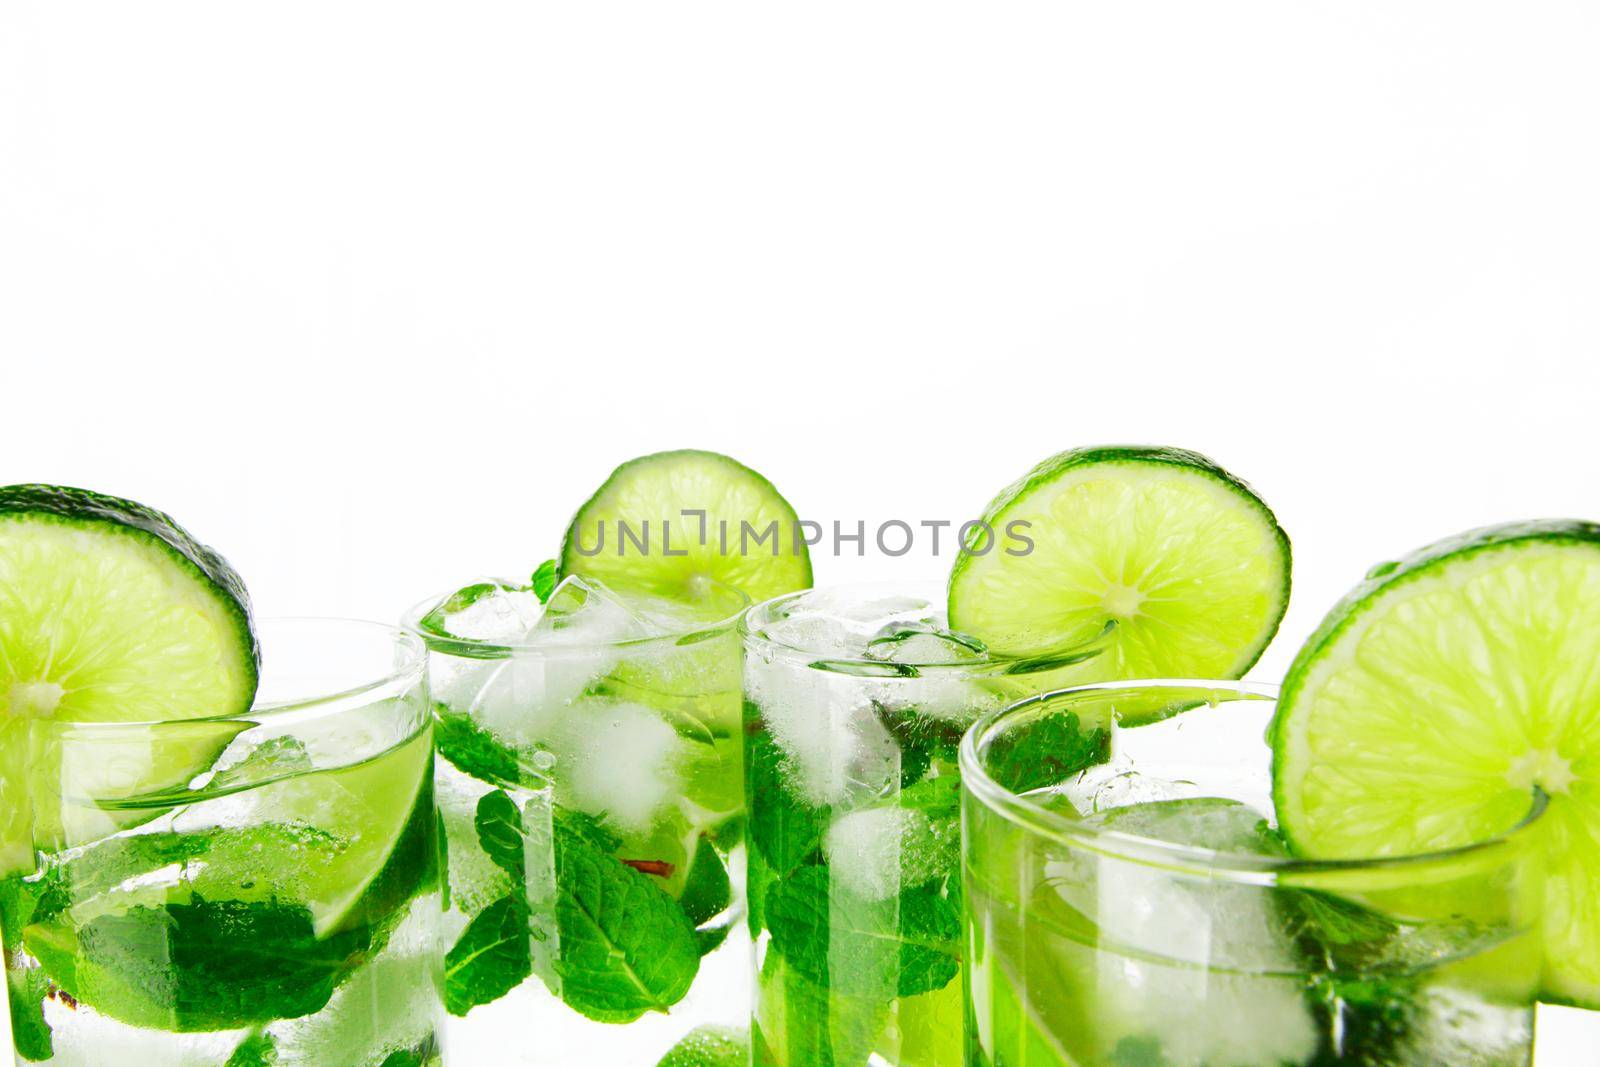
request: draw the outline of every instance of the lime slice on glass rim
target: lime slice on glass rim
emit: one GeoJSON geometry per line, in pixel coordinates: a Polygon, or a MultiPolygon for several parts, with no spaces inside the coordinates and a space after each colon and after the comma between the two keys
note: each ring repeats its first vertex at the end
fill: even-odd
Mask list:
{"type": "Polygon", "coordinates": [[[1267,506],[1247,485],[1199,453],[1165,447],[1101,446],[1070,450],[1046,460],[995,498],[981,519],[990,533],[974,529],[952,569],[949,587],[949,625],[1009,654],[1022,654],[1060,646],[1065,639],[1096,634],[1115,624],[1106,649],[1083,666],[1083,680],[1147,677],[1238,678],[1255,663],[1275,633],[1290,599],[1291,554],[1288,538],[1267,506]],[[1014,532],[1032,540],[1031,551],[1020,548],[1014,532]]]}
{"type": "MultiPolygon", "coordinates": [[[[29,720],[140,723],[235,715],[249,710],[257,685],[259,653],[244,584],[223,558],[193,538],[166,515],[137,503],[85,490],[42,485],[0,487],[0,782],[7,793],[24,793],[30,775],[46,797],[65,774],[73,792],[110,801],[178,787],[209,766],[244,725],[197,722],[192,730],[128,731],[98,749],[96,757],[64,765],[49,752],[29,754],[29,720]]],[[[33,814],[27,795],[0,796],[0,874],[31,868],[33,842],[51,848],[77,844],[151,816],[54,803],[33,814]]]]}
{"type": "Polygon", "coordinates": [[[1274,753],[1274,800],[1283,833],[1296,853],[1313,858],[1366,858],[1426,853],[1492,838],[1511,829],[1530,813],[1536,789],[1548,797],[1546,810],[1531,830],[1545,861],[1544,1000],[1600,1008],[1600,735],[1600,524],[1555,520],[1489,527],[1429,546],[1401,562],[1381,565],[1332,610],[1298,655],[1286,676],[1270,736],[1274,753]]]}
{"type": "Polygon", "coordinates": [[[812,574],[809,550],[799,534],[797,513],[764,477],[727,456],[700,450],[677,450],[643,456],[620,465],[574,516],[564,537],[559,566],[561,576],[583,575],[625,588],[630,586],[671,598],[695,600],[708,579],[740,590],[756,602],[811,586],[812,574]]]}

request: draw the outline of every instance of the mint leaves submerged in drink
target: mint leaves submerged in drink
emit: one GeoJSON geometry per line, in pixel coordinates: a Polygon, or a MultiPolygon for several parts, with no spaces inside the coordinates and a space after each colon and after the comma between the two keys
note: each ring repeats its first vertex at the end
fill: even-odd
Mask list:
{"type": "Polygon", "coordinates": [[[382,824],[364,823],[364,843],[333,829],[297,822],[268,822],[181,832],[161,828],[104,840],[67,857],[46,862],[38,873],[0,881],[0,911],[7,947],[13,1025],[23,1054],[46,1059],[53,1041],[41,1009],[47,997],[78,1004],[130,1025],[177,1032],[211,1031],[264,1025],[320,1012],[340,985],[383,950],[415,898],[436,882],[435,820],[424,736],[365,765],[288,779],[280,788],[318,795],[323,781],[335,792],[376,776],[390,784],[389,800],[409,793],[412,806],[393,819],[393,837],[382,824]],[[25,950],[34,964],[22,963],[17,950],[25,950]]]}
{"type": "Polygon", "coordinates": [[[617,856],[623,841],[596,820],[536,797],[519,807],[506,791],[494,790],[480,798],[475,821],[478,847],[510,876],[508,892],[478,912],[445,957],[445,994],[448,1011],[461,1016],[477,1005],[494,1001],[534,973],[574,1010],[598,1022],[629,1022],[650,1011],[665,1011],[684,996],[697,973],[704,939],[701,931],[730,907],[731,888],[722,858],[708,841],[697,850],[680,898],[675,899],[659,886],[650,861],[617,856]],[[528,867],[548,864],[549,885],[528,867]]]}
{"type": "MultiPolygon", "coordinates": [[[[40,966],[27,979],[41,997],[58,991],[110,1017],[137,1026],[183,1032],[230,1029],[308,1015],[325,1007],[335,987],[382,947],[411,897],[432,877],[431,798],[406,835],[418,839],[414,849],[401,839],[382,877],[353,910],[361,919],[327,936],[316,931],[313,910],[290,895],[316,867],[318,854],[337,852],[342,843],[316,831],[267,825],[181,834],[162,832],[110,840],[31,879],[12,878],[3,884],[8,944],[24,946],[40,966]],[[162,872],[192,872],[189,878],[162,872]]],[[[19,1010],[15,988],[12,1003],[35,1047],[43,1047],[36,1007],[19,1010]]]]}

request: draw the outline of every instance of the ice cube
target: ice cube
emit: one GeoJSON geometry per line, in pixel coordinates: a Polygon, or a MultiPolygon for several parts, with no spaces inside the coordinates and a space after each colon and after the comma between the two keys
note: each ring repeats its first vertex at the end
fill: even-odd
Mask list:
{"type": "Polygon", "coordinates": [[[855,811],[840,818],[829,828],[824,841],[824,850],[832,877],[847,890],[866,900],[884,900],[899,892],[900,852],[908,821],[920,817],[920,813],[892,806],[882,806],[855,811]]]}
{"type": "Polygon", "coordinates": [[[115,1049],[116,1062],[132,1064],[160,1064],[164,1067],[209,1067],[226,1061],[247,1031],[236,1030],[207,1033],[182,1033],[131,1026],[105,1015],[79,1007],[77,1002],[58,996],[46,996],[42,1002],[43,1016],[53,1039],[53,1050],[47,1062],[54,1067],[103,1067],[109,1050],[115,1049]]]}
{"type": "Polygon", "coordinates": [[[931,817],[923,810],[888,805],[857,810],[836,820],[825,835],[824,850],[832,875],[845,889],[866,900],[882,900],[949,874],[954,868],[958,852],[959,826],[953,811],[931,817]]]}
{"type": "MultiPolygon", "coordinates": [[[[1207,872],[1156,867],[1115,856],[1081,851],[1045,863],[1046,874],[1062,898],[1094,924],[1109,941],[1163,957],[1199,965],[1222,965],[1243,970],[1276,970],[1294,968],[1299,958],[1267,888],[1210,878],[1207,872]]],[[[1246,805],[1223,798],[1199,797],[1134,804],[1085,816],[1084,824],[1182,845],[1263,856],[1280,856],[1283,849],[1258,812],[1246,805]]]]}
{"type": "Polygon", "coordinates": [[[745,680],[748,699],[759,707],[763,724],[783,753],[794,794],[806,802],[817,806],[837,804],[853,797],[876,796],[900,775],[900,749],[877,713],[870,690],[856,677],[754,653],[746,657],[745,680]]]}
{"type": "MultiPolygon", "coordinates": [[[[1316,1029],[1295,974],[1302,962],[1267,887],[1213,878],[1208,870],[1152,866],[1106,854],[1077,851],[1043,864],[1048,886],[1095,930],[1096,951],[1085,955],[1096,974],[1085,983],[1096,992],[1097,1030],[1114,1045],[1117,1035],[1158,1045],[1167,1063],[1192,1067],[1213,1063],[1266,1067],[1306,1060],[1316,1048],[1316,1029]]],[[[1179,844],[1267,856],[1282,852],[1256,810],[1231,799],[1200,797],[1133,804],[1086,816],[1086,824],[1179,844]]]]}
{"type": "MultiPolygon", "coordinates": [[[[1089,767],[1081,774],[1059,785],[1057,793],[1068,800],[1080,815],[1088,816],[1156,802],[1196,799],[1200,792],[1193,783],[1166,779],[1159,776],[1142,773],[1126,755],[1119,754],[1107,762],[1089,767]]],[[[1142,836],[1152,836],[1129,830],[1142,836]]]]}
{"type": "Polygon", "coordinates": [[[933,623],[942,612],[926,598],[898,595],[862,596],[860,589],[845,588],[812,591],[792,604],[791,613],[826,615],[846,624],[858,633],[875,634],[895,624],[933,623]]]}
{"type": "Polygon", "coordinates": [[[887,712],[913,714],[946,723],[969,725],[986,711],[999,706],[1004,700],[1003,692],[984,684],[983,680],[957,668],[929,668],[914,677],[889,679],[875,682],[869,686],[873,700],[887,712]]]}
{"type": "Polygon", "coordinates": [[[776,618],[763,630],[772,641],[827,659],[865,658],[869,641],[891,628],[931,627],[938,611],[926,599],[901,596],[862,597],[858,591],[825,589],[807,593],[784,605],[776,618]]]}
{"type": "Polygon", "coordinates": [[[538,620],[543,610],[538,598],[532,591],[500,579],[482,578],[453,593],[423,618],[422,626],[433,632],[464,640],[497,643],[516,643],[521,641],[538,620]]]}
{"type": "Polygon", "coordinates": [[[511,876],[482,849],[475,822],[476,811],[481,798],[496,787],[464,774],[441,759],[435,778],[437,803],[447,839],[448,855],[447,870],[452,911],[471,917],[513,889],[511,876]]]}
{"type": "Polygon", "coordinates": [[[865,656],[869,640],[868,636],[851,628],[848,624],[830,615],[807,613],[793,615],[774,621],[762,631],[768,639],[786,647],[822,659],[851,659],[865,656]]]}
{"type": "MultiPolygon", "coordinates": [[[[1271,856],[1284,855],[1284,848],[1262,813],[1247,805],[1231,799],[1201,796],[1145,801],[1105,808],[1084,818],[1085,824],[1170,843],[1210,849],[1221,852],[1271,856]]],[[[1159,780],[1138,777],[1143,784],[1154,786],[1159,780]]]]}
{"type": "Polygon", "coordinates": [[[691,633],[728,619],[737,612],[740,601],[731,592],[702,600],[693,600],[665,597],[630,590],[623,598],[627,606],[642,622],[648,636],[667,636],[691,633]]]}
{"type": "Polygon", "coordinates": [[[435,697],[451,709],[467,715],[508,742],[519,747],[547,747],[552,726],[564,710],[619,664],[626,651],[618,643],[647,636],[649,624],[600,581],[574,576],[563,581],[552,593],[544,611],[502,659],[468,663],[452,671],[442,670],[434,682],[435,697]]]}
{"type": "Polygon", "coordinates": [[[574,575],[563,580],[552,592],[542,614],[529,630],[530,642],[548,647],[575,645],[590,646],[607,645],[651,635],[652,629],[648,622],[619,595],[598,579],[574,575]]]}
{"type": "Polygon", "coordinates": [[[600,699],[585,699],[566,711],[552,739],[558,796],[579,810],[601,818],[624,834],[645,833],[672,806],[683,791],[682,768],[688,760],[687,743],[672,725],[644,705],[600,699]]]}
{"type": "Polygon", "coordinates": [[[535,749],[543,746],[563,707],[578,696],[593,681],[595,665],[586,659],[548,654],[539,650],[517,649],[501,660],[473,661],[435,684],[434,697],[452,711],[466,715],[512,748],[535,749]]]}
{"type": "Polygon", "coordinates": [[[403,1053],[430,1042],[440,1021],[432,975],[438,903],[431,895],[417,898],[378,954],[341,984],[320,1012],[271,1024],[266,1031],[278,1040],[278,1052],[273,1062],[284,1067],[319,1067],[334,1063],[374,1064],[393,1060],[411,1062],[403,1053]]]}
{"type": "Polygon", "coordinates": [[[935,627],[916,627],[894,626],[880,633],[869,642],[866,652],[868,657],[888,662],[915,665],[958,664],[977,664],[987,659],[987,650],[976,639],[935,627]]]}

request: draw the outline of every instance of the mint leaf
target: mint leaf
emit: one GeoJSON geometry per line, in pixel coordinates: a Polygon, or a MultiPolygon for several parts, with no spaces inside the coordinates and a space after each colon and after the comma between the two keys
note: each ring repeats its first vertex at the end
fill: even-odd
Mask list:
{"type": "Polygon", "coordinates": [[[1316,1062],[1333,1062],[1355,1050],[1372,1062],[1403,1061],[1416,1022],[1418,979],[1393,972],[1391,960],[1397,957],[1395,943],[1402,939],[1415,942],[1398,951],[1407,958],[1441,958],[1461,951],[1459,932],[1446,923],[1435,935],[1440,938],[1435,954],[1426,943],[1429,935],[1352,901],[1324,891],[1280,888],[1272,892],[1276,910],[1308,973],[1307,1003],[1317,1024],[1320,1052],[1316,1062]]]}
{"type": "Polygon", "coordinates": [[[704,926],[696,929],[694,935],[699,954],[703,957],[714,951],[724,943],[732,929],[733,921],[729,921],[713,926],[704,926]]]}
{"type": "Polygon", "coordinates": [[[486,854],[499,866],[515,877],[520,882],[525,876],[525,856],[522,814],[508,794],[497,790],[484,795],[480,800],[475,811],[474,824],[480,844],[486,854]]]}
{"type": "MultiPolygon", "coordinates": [[[[692,922],[682,907],[649,877],[628,866],[613,854],[621,842],[592,817],[558,807],[550,808],[556,876],[554,957],[543,980],[571,1007],[590,1018],[608,1022],[627,1022],[650,1010],[665,1010],[684,996],[698,969],[700,950],[692,922]]],[[[497,999],[530,975],[534,963],[530,935],[531,909],[525,893],[526,836],[523,813],[507,793],[496,790],[481,797],[473,819],[480,844],[494,862],[513,875],[517,889],[476,916],[446,958],[446,1000],[449,1011],[460,1016],[473,1005],[497,999]]],[[[716,903],[716,871],[699,875],[701,909],[716,903]]],[[[724,883],[727,874],[711,849],[724,883]]]]}
{"type": "Polygon", "coordinates": [[[947,717],[926,715],[913,708],[890,709],[874,702],[874,711],[878,719],[896,740],[902,752],[902,784],[908,784],[919,779],[934,759],[954,763],[960,741],[970,721],[956,721],[947,717]],[[907,767],[916,768],[915,773],[907,773],[907,767]]]}
{"type": "Polygon", "coordinates": [[[1123,1037],[1109,1055],[1111,1067],[1169,1067],[1169,1062],[1162,1052],[1161,1042],[1152,1037],[1123,1037]]]}
{"type": "Polygon", "coordinates": [[[450,617],[467,609],[484,597],[501,590],[520,592],[522,588],[495,581],[483,581],[461,588],[433,608],[418,621],[418,627],[431,635],[446,638],[454,637],[449,628],[448,621],[450,617]]]}
{"type": "Polygon", "coordinates": [[[50,992],[50,981],[40,968],[13,966],[8,963],[6,977],[13,1044],[17,1054],[26,1060],[37,1061],[49,1060],[54,1055],[52,1030],[44,1018],[43,1003],[50,992]]]}
{"type": "Polygon", "coordinates": [[[581,812],[559,807],[552,807],[553,821],[565,831],[576,834],[595,848],[605,852],[616,852],[621,846],[622,840],[597,818],[581,812]]]}
{"type": "MultiPolygon", "coordinates": [[[[1315,958],[1309,962],[1327,965],[1330,946],[1359,950],[1365,946],[1374,955],[1381,954],[1387,947],[1386,943],[1399,932],[1400,927],[1394,920],[1356,903],[1322,891],[1297,889],[1279,889],[1276,900],[1292,935],[1310,939],[1303,947],[1315,958]]],[[[1354,965],[1358,960],[1346,960],[1354,965]]]]}
{"type": "Polygon", "coordinates": [[[931,819],[940,818],[959,818],[960,782],[956,776],[947,774],[933,778],[925,779],[901,790],[893,802],[897,807],[921,811],[931,819]]]}
{"type": "Polygon", "coordinates": [[[78,929],[57,922],[28,927],[24,945],[64,991],[102,1013],[135,1026],[189,1032],[241,1028],[320,1011],[341,979],[364,961],[373,948],[372,929],[366,926],[320,939],[314,935],[311,913],[304,907],[276,902],[209,901],[196,896],[191,903],[136,908],[97,917],[78,929]]]}
{"type": "MultiPolygon", "coordinates": [[[[295,888],[296,871],[320,850],[333,855],[344,843],[314,827],[270,823],[185,833],[151,832],[103,841],[32,878],[0,882],[0,924],[11,947],[25,946],[60,990],[107,1015],[132,1024],[179,1031],[231,1029],[319,1010],[339,982],[381,946],[411,900],[437,876],[436,821],[430,788],[424,786],[389,856],[345,914],[345,928],[319,939],[314,934],[311,911],[282,895],[295,888]],[[147,873],[176,865],[183,869],[186,896],[101,914],[80,927],[66,913],[71,903],[109,893],[147,873]],[[241,883],[267,899],[251,901],[226,899],[241,883]]],[[[26,1023],[35,1012],[13,1002],[26,1023]]]]}
{"type": "Polygon", "coordinates": [[[446,955],[444,971],[444,997],[446,1008],[452,1015],[464,1016],[472,1007],[499,999],[531,975],[531,959],[528,905],[520,881],[513,893],[493,902],[475,916],[446,955]]]}
{"type": "Polygon", "coordinates": [[[276,1042],[272,1035],[262,1032],[256,1032],[246,1038],[238,1045],[225,1063],[223,1067],[272,1067],[278,1062],[276,1042]]]}
{"type": "Polygon", "coordinates": [[[488,782],[518,784],[533,776],[525,774],[516,752],[466,715],[453,712],[443,703],[434,703],[434,737],[438,754],[466,775],[488,782]]]}
{"type": "Polygon", "coordinates": [[[777,877],[784,877],[817,854],[831,816],[831,808],[810,806],[794,798],[788,787],[782,750],[759,723],[759,708],[746,701],[745,720],[754,732],[748,734],[746,782],[750,799],[749,830],[750,840],[777,877]]]}
{"type": "Polygon", "coordinates": [[[541,563],[533,573],[530,584],[531,589],[542,603],[547,603],[555,587],[558,583],[557,564],[555,560],[550,559],[541,563]]]}
{"type": "Polygon", "coordinates": [[[1005,789],[1020,793],[1059,783],[1089,767],[1104,763],[1110,758],[1110,734],[1104,727],[1084,728],[1075,712],[1055,711],[1041,716],[1024,728],[1001,734],[990,744],[987,765],[990,776],[1005,789]]]}
{"type": "Polygon", "coordinates": [[[555,807],[553,823],[558,894],[555,905],[559,944],[554,966],[557,990],[566,1003],[585,1016],[600,1022],[628,1023],[648,1011],[665,1011],[685,995],[697,973],[700,956],[693,928],[681,907],[647,876],[625,865],[600,844],[593,821],[555,807]]]}
{"type": "Polygon", "coordinates": [[[521,812],[508,794],[498,789],[480,797],[473,820],[480,846],[492,861],[513,876],[513,891],[487,906],[472,919],[445,957],[445,1001],[449,1013],[464,1016],[472,1007],[497,1000],[532,975],[530,908],[525,891],[525,843],[521,812]]]}
{"type": "Polygon", "coordinates": [[[33,922],[50,919],[72,905],[72,897],[61,866],[51,866],[36,874],[24,877],[19,875],[0,880],[0,934],[8,947],[20,944],[25,927],[33,922]]]}
{"type": "Polygon", "coordinates": [[[441,898],[440,903],[441,911],[447,912],[451,906],[451,896],[449,876],[449,854],[448,837],[442,811],[435,810],[435,821],[434,838],[437,849],[437,877],[441,898]]]}
{"type": "Polygon", "coordinates": [[[832,813],[830,807],[813,807],[794,797],[789,790],[783,752],[761,723],[759,707],[748,700],[743,706],[746,729],[746,782],[749,807],[747,822],[747,878],[748,924],[752,935],[758,934],[765,926],[765,903],[770,888],[805,863],[820,859],[820,847],[832,813]]]}
{"type": "Polygon", "coordinates": [[[382,1061],[379,1067],[423,1067],[426,1062],[423,1053],[415,1049],[404,1049],[393,1052],[382,1061]]]}
{"type": "Polygon", "coordinates": [[[1325,973],[1312,976],[1306,999],[1318,1026],[1319,1052],[1312,1063],[1339,1063],[1358,1049],[1363,1063],[1405,1062],[1409,1048],[1414,1042],[1418,1008],[1416,1001],[1418,979],[1407,974],[1359,977],[1325,973]]]}
{"type": "Polygon", "coordinates": [[[832,883],[826,867],[809,865],[772,887],[766,905],[766,920],[773,946],[796,972],[816,983],[841,992],[909,996],[944,988],[959,971],[961,926],[959,901],[944,892],[943,885],[931,884],[882,900],[866,900],[832,883]]]}
{"type": "Polygon", "coordinates": [[[731,906],[732,892],[727,871],[716,848],[706,836],[700,836],[678,903],[693,926],[702,926],[731,906]]]}

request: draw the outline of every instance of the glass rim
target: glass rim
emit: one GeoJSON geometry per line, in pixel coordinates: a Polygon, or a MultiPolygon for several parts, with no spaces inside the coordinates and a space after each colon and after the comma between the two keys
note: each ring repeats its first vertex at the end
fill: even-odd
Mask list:
{"type": "MultiPolygon", "coordinates": [[[[520,652],[538,652],[547,657],[585,655],[598,648],[617,649],[637,649],[660,643],[693,643],[687,640],[709,637],[738,625],[752,605],[751,597],[738,587],[707,577],[695,579],[709,591],[730,597],[736,608],[731,613],[659,634],[606,641],[587,641],[559,644],[528,640],[512,642],[434,634],[421,627],[421,620],[462,587],[434,595],[415,603],[405,611],[399,624],[400,630],[417,638],[426,650],[483,659],[504,658],[520,652]]],[[[506,579],[488,578],[513,586],[517,584],[506,579]]]]}
{"type": "Polygon", "coordinates": [[[217,715],[136,721],[36,720],[36,725],[43,725],[78,736],[111,735],[160,728],[174,728],[223,722],[246,722],[258,725],[289,726],[364,708],[405,691],[426,673],[426,648],[417,636],[399,627],[377,621],[335,616],[273,616],[253,621],[258,642],[262,630],[282,626],[320,626],[353,628],[387,636],[391,645],[399,654],[390,669],[352,685],[306,697],[255,705],[241,712],[217,715]]]}
{"type": "Polygon", "coordinates": [[[986,771],[978,747],[1001,726],[1037,706],[1083,694],[1154,688],[1231,691],[1243,699],[1277,701],[1281,690],[1278,685],[1232,680],[1184,679],[1134,679],[1088,683],[1038,694],[984,714],[964,733],[957,752],[963,791],[1025,831],[1041,835],[1068,845],[1103,853],[1134,862],[1181,870],[1203,870],[1209,878],[1269,882],[1285,874],[1349,874],[1401,871],[1467,858],[1519,845],[1547,810],[1548,797],[1537,788],[1531,792],[1529,810],[1515,825],[1495,835],[1445,849],[1393,856],[1328,859],[1268,856],[1188,845],[1091,825],[1062,816],[1001,785],[986,771]]]}
{"type": "Polygon", "coordinates": [[[977,675],[1008,675],[1034,673],[1057,669],[1099,654],[1107,645],[1117,625],[1113,619],[1094,633],[1085,633],[1063,641],[1056,647],[1013,654],[985,647],[984,658],[978,660],[924,661],[894,661],[858,656],[836,656],[772,637],[759,627],[773,620],[772,612],[781,605],[821,591],[859,591],[876,590],[901,595],[916,595],[915,589],[942,587],[942,581],[906,581],[850,582],[798,590],[772,597],[752,606],[739,621],[741,637],[747,647],[768,650],[795,664],[822,670],[844,668],[837,673],[884,677],[919,677],[925,672],[977,675]]]}

